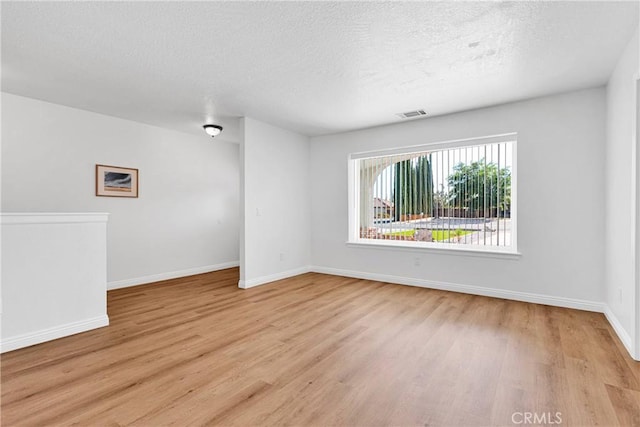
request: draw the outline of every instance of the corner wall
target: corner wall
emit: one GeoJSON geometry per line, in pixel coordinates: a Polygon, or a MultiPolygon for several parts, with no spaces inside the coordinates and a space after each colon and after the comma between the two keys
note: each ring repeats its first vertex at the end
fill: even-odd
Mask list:
{"type": "Polygon", "coordinates": [[[606,173],[605,203],[606,217],[605,299],[608,309],[607,316],[629,351],[640,361],[640,351],[634,348],[636,339],[636,317],[640,315],[636,301],[639,298],[635,273],[637,259],[640,254],[636,252],[636,237],[633,232],[638,223],[635,211],[635,199],[639,197],[640,185],[634,184],[637,180],[636,149],[633,135],[634,115],[638,114],[634,104],[635,80],[640,69],[639,62],[639,39],[637,30],[620,59],[607,85],[607,136],[605,169],[606,173]]]}
{"type": "Polygon", "coordinates": [[[244,118],[240,126],[244,134],[241,149],[242,175],[241,202],[243,214],[240,249],[240,288],[247,288],[303,273],[308,271],[310,256],[309,143],[307,137],[249,118],[244,118]]]}
{"type": "Polygon", "coordinates": [[[604,300],[604,211],[603,207],[604,181],[603,163],[605,139],[605,89],[601,87],[470,111],[341,134],[311,138],[311,199],[312,267],[315,271],[466,292],[600,311],[604,300]],[[518,132],[518,249],[522,255],[519,259],[504,259],[453,254],[383,248],[350,247],[345,244],[348,238],[347,157],[351,153],[500,134],[518,132]]]}
{"type": "Polygon", "coordinates": [[[238,265],[239,194],[239,174],[238,145],[218,139],[213,140],[203,133],[201,137],[23,97],[2,93],[2,211],[7,212],[110,212],[107,230],[108,288],[122,287],[238,265]],[[138,199],[95,196],[95,164],[139,168],[140,191],[138,199]]]}

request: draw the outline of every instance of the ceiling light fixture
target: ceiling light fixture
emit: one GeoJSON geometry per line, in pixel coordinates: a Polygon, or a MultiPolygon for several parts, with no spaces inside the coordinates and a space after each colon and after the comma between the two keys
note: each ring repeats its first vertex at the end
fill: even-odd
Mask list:
{"type": "Polygon", "coordinates": [[[218,125],[212,124],[205,124],[203,127],[206,133],[212,137],[214,137],[218,135],[222,132],[223,128],[223,127],[218,125]]]}

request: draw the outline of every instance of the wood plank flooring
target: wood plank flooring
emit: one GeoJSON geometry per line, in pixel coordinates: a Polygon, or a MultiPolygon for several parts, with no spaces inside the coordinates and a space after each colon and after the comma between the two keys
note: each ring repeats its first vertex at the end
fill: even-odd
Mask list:
{"type": "Polygon", "coordinates": [[[232,269],[110,292],[107,299],[111,326],[1,355],[2,426],[93,425],[325,425],[362,426],[513,425],[524,424],[526,413],[538,424],[640,426],[640,363],[632,361],[601,314],[311,273],[248,290],[237,289],[238,269],[232,269]]]}

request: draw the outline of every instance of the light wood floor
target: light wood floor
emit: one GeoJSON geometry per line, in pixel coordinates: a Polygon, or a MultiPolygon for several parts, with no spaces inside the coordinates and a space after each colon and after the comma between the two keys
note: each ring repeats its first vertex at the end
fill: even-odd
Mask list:
{"type": "Polygon", "coordinates": [[[557,423],[556,412],[564,425],[640,425],[640,365],[628,356],[601,314],[311,273],[248,290],[237,289],[238,269],[229,270],[109,292],[108,301],[111,326],[2,355],[2,425],[205,425],[509,425],[522,420],[526,411],[557,423]]]}

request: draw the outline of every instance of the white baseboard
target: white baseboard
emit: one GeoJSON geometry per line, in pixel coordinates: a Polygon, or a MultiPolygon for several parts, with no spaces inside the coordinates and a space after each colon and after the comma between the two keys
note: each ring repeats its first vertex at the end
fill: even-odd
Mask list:
{"type": "MultiPolygon", "coordinates": [[[[567,308],[603,313],[633,359],[640,361],[640,354],[635,353],[632,339],[608,306],[604,303],[600,302],[500,289],[398,276],[317,266],[306,266],[303,267],[239,282],[238,287],[246,289],[310,272],[349,277],[412,286],[478,295],[567,308]]],[[[240,264],[237,261],[226,263],[179,271],[108,283],[108,289],[113,289],[214,271],[238,266],[240,264]]],[[[10,351],[4,348],[8,345],[3,339],[1,351],[10,351]]]]}
{"type": "Polygon", "coordinates": [[[600,302],[522,292],[469,285],[465,285],[397,276],[316,266],[310,266],[309,271],[325,274],[349,277],[434,289],[472,294],[547,305],[603,313],[611,325],[631,357],[635,360],[640,361],[640,354],[636,354],[631,337],[618,320],[607,304],[600,302]]]}
{"type": "Polygon", "coordinates": [[[609,322],[626,349],[634,360],[640,361],[640,354],[635,354],[633,347],[633,342],[631,337],[621,324],[617,317],[613,312],[609,306],[605,304],[603,313],[609,322]]]}
{"type": "Polygon", "coordinates": [[[310,271],[310,267],[306,266],[299,268],[277,273],[248,280],[241,280],[237,283],[239,288],[246,289],[261,285],[295,276],[306,273],[310,271]]]}
{"type": "Polygon", "coordinates": [[[65,324],[33,332],[17,336],[7,338],[3,338],[0,342],[0,353],[6,352],[53,340],[75,334],[110,325],[107,314],[100,316],[80,321],[65,324]]]}
{"type": "Polygon", "coordinates": [[[604,308],[603,304],[599,302],[538,294],[469,285],[465,285],[445,282],[389,275],[316,266],[311,266],[310,271],[326,274],[350,277],[419,287],[464,293],[506,299],[562,307],[577,309],[595,312],[603,312],[604,308]]]}
{"type": "Polygon", "coordinates": [[[159,281],[172,279],[215,271],[239,266],[239,261],[228,262],[176,271],[157,274],[134,278],[108,282],[107,285],[107,289],[110,290],[134,286],[151,283],[159,281]]]}

